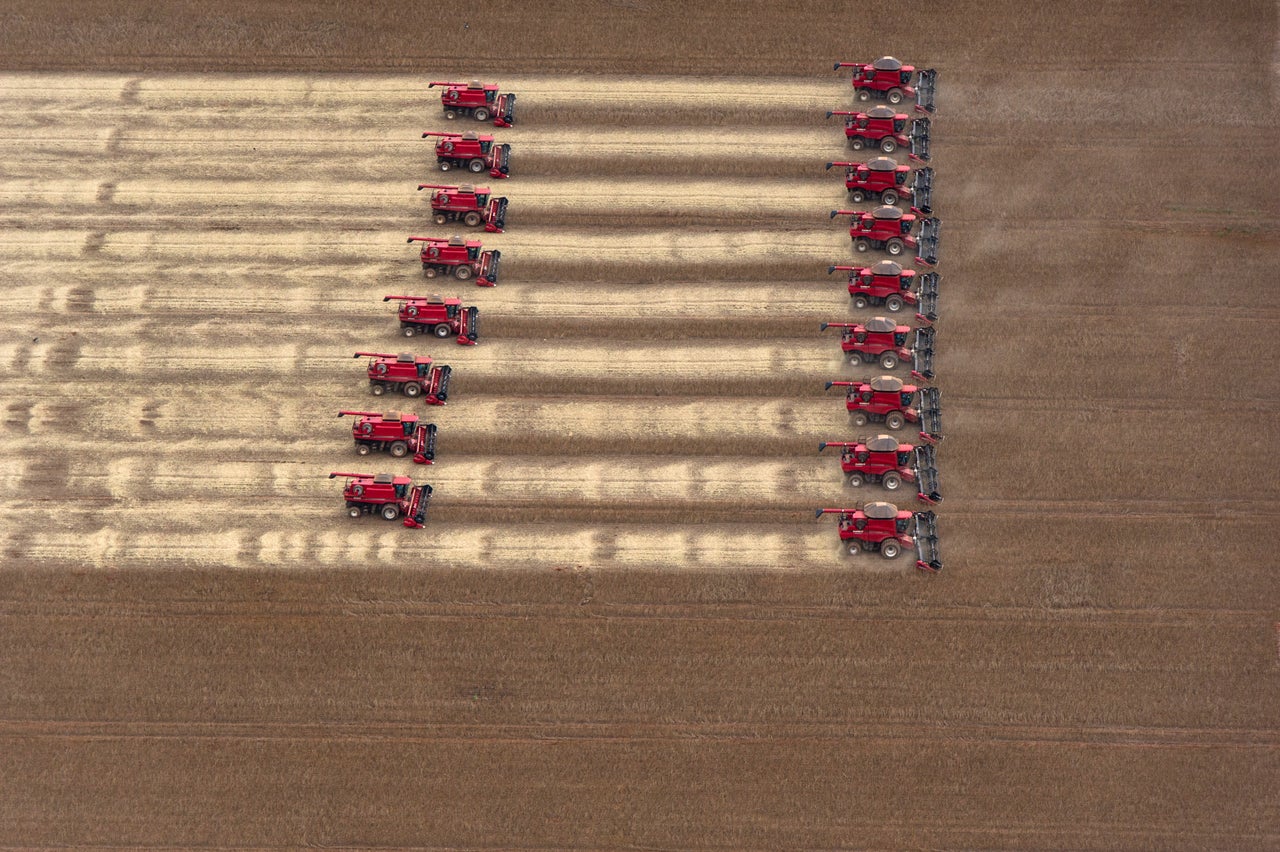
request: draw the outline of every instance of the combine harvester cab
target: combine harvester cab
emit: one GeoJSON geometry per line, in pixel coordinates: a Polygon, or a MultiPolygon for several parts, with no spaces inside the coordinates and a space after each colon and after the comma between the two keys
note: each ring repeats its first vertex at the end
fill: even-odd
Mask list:
{"type": "Polygon", "coordinates": [[[939,504],[943,499],[940,493],[938,473],[936,463],[936,448],[930,444],[922,444],[913,448],[911,463],[917,488],[917,497],[923,502],[930,504],[939,504]]]}
{"type": "Polygon", "coordinates": [[[375,451],[388,452],[394,457],[401,458],[412,453],[414,463],[433,464],[436,443],[437,425],[420,423],[418,415],[409,413],[387,413],[360,411],[340,411],[338,417],[353,416],[360,418],[353,424],[352,433],[357,453],[363,456],[375,451]]]}
{"type": "Polygon", "coordinates": [[[416,334],[431,334],[442,340],[453,335],[459,345],[475,345],[478,341],[478,307],[463,307],[460,297],[444,297],[437,293],[424,297],[397,295],[385,295],[383,301],[399,300],[400,304],[398,312],[401,334],[406,337],[412,337],[416,334]]]}
{"type": "Polygon", "coordinates": [[[459,280],[467,280],[474,277],[477,286],[493,286],[497,284],[501,254],[499,250],[484,251],[481,240],[465,239],[458,234],[446,239],[417,236],[407,237],[407,243],[422,242],[420,257],[425,277],[429,278],[451,274],[459,280]]]}
{"type": "Polygon", "coordinates": [[[442,171],[453,169],[466,169],[476,174],[488,171],[490,177],[501,179],[509,176],[510,144],[495,145],[494,136],[480,135],[470,131],[463,133],[435,132],[422,132],[422,138],[438,137],[435,147],[438,168],[442,171]]]}
{"type": "Polygon", "coordinates": [[[911,360],[914,352],[906,345],[913,329],[885,317],[873,317],[864,323],[826,322],[820,324],[820,332],[830,328],[842,328],[841,349],[851,362],[877,363],[885,370],[896,368],[901,361],[911,360]]]}
{"type": "Polygon", "coordinates": [[[840,214],[854,217],[850,230],[850,237],[854,250],[859,253],[866,253],[873,249],[883,250],[893,257],[898,257],[909,249],[918,249],[918,242],[911,232],[917,220],[916,216],[893,206],[883,205],[869,212],[850,210],[831,210],[829,216],[833,219],[840,214]]]}
{"type": "Polygon", "coordinates": [[[931,137],[931,124],[929,118],[919,118],[913,120],[907,144],[910,159],[917,161],[926,162],[931,159],[930,149],[931,137]]]}
{"type": "Polygon", "coordinates": [[[822,508],[815,510],[815,519],[827,514],[837,514],[839,539],[849,554],[855,555],[861,552],[879,552],[885,559],[897,558],[906,547],[913,547],[917,554],[916,568],[935,574],[943,568],[937,546],[936,520],[932,511],[918,512],[899,510],[895,504],[884,502],[872,502],[853,508],[822,508]]]}
{"type": "Polygon", "coordinates": [[[446,404],[451,371],[449,365],[435,366],[430,357],[417,357],[410,353],[390,354],[385,353],[357,352],[353,357],[370,357],[367,372],[371,393],[376,396],[397,391],[412,399],[421,396],[427,404],[442,405],[446,404]]]}
{"type": "Polygon", "coordinates": [[[908,443],[901,443],[894,436],[883,434],[868,438],[859,438],[853,442],[824,442],[819,445],[819,453],[830,447],[841,447],[841,468],[850,487],[860,487],[865,483],[878,484],[890,491],[897,491],[904,482],[917,482],[917,475],[914,463],[916,446],[908,443]]]}
{"type": "Polygon", "coordinates": [[[911,375],[916,378],[928,381],[933,381],[935,377],[934,364],[936,329],[927,326],[914,329],[914,340],[909,350],[912,363],[911,375]]]}
{"type": "Polygon", "coordinates": [[[427,507],[433,490],[430,485],[414,486],[411,477],[381,473],[377,474],[340,472],[330,472],[329,478],[346,477],[343,495],[348,514],[351,518],[357,518],[364,514],[377,514],[390,521],[403,517],[405,527],[420,528],[425,524],[427,507]]]}
{"type": "Polygon", "coordinates": [[[887,154],[892,154],[900,147],[910,147],[911,140],[907,133],[907,126],[911,116],[895,112],[891,107],[882,105],[873,108],[865,113],[841,110],[827,111],[827,118],[837,115],[846,117],[845,133],[852,150],[876,148],[887,154]]]}
{"type": "Polygon", "coordinates": [[[935,443],[941,439],[941,415],[940,394],[936,388],[908,385],[895,376],[881,375],[866,381],[828,381],[825,388],[847,387],[846,404],[852,425],[860,427],[872,422],[884,422],[887,428],[894,430],[902,428],[908,423],[919,424],[921,438],[930,443],[935,443]],[[919,398],[918,408],[912,406],[919,398]]]}
{"type": "Polygon", "coordinates": [[[504,230],[508,199],[504,197],[493,198],[489,187],[479,187],[467,184],[459,185],[418,184],[417,190],[433,189],[431,200],[434,224],[441,225],[459,221],[467,227],[483,227],[487,233],[500,233],[504,230]]]}
{"type": "Polygon", "coordinates": [[[917,243],[917,262],[929,266],[935,266],[938,262],[939,239],[940,229],[940,219],[933,217],[926,217],[920,221],[920,233],[917,243]]]}
{"type": "Polygon", "coordinates": [[[460,82],[432,81],[427,88],[444,87],[441,98],[444,117],[449,120],[468,115],[483,123],[493,117],[493,125],[501,128],[510,127],[514,122],[514,106],[516,95],[509,93],[499,93],[497,84],[486,84],[480,81],[460,82]]]}

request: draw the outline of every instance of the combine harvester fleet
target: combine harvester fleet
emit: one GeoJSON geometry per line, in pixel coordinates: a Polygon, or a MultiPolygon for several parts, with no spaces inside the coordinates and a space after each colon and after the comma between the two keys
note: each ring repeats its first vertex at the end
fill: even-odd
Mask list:
{"type": "Polygon", "coordinates": [[[451,275],[460,280],[475,278],[476,286],[495,286],[498,279],[501,254],[499,250],[484,251],[481,240],[465,239],[458,234],[445,239],[417,236],[408,237],[406,243],[422,242],[420,257],[425,277],[432,278],[441,275],[451,275]]]}
{"type": "Polygon", "coordinates": [[[442,339],[455,335],[458,345],[476,345],[478,341],[478,321],[479,311],[477,307],[463,307],[460,298],[432,294],[425,297],[394,295],[385,295],[383,301],[399,300],[400,304],[398,311],[401,334],[406,337],[412,337],[418,334],[430,334],[442,339]]]}
{"type": "Polygon", "coordinates": [[[915,98],[917,111],[935,113],[937,72],[933,69],[917,69],[891,56],[884,56],[870,63],[850,62],[835,62],[833,70],[847,67],[853,69],[851,81],[857,100],[867,103],[873,99],[886,100],[895,106],[910,97],[915,98]]]}
{"type": "Polygon", "coordinates": [[[490,177],[500,179],[509,177],[510,144],[495,145],[494,136],[477,134],[471,131],[458,133],[426,131],[422,133],[422,138],[438,137],[435,147],[438,168],[442,171],[453,169],[466,169],[477,175],[487,170],[490,177]]]}
{"type": "Polygon", "coordinates": [[[828,275],[836,271],[848,271],[848,290],[854,307],[859,309],[875,306],[883,306],[892,313],[900,312],[906,304],[917,308],[917,318],[924,322],[936,322],[939,276],[936,272],[920,274],[916,270],[906,269],[894,261],[883,260],[870,267],[834,265],[828,267],[828,275]]]}
{"type": "Polygon", "coordinates": [[[838,514],[839,539],[851,555],[863,551],[878,552],[885,558],[896,558],[905,546],[915,548],[917,555],[916,567],[926,572],[937,573],[943,569],[940,553],[935,513],[929,510],[918,512],[899,510],[894,504],[883,502],[872,502],[856,508],[828,508],[815,510],[815,517],[820,518],[826,514],[838,514]]]}
{"type": "Polygon", "coordinates": [[[853,442],[824,442],[819,445],[819,453],[830,447],[841,448],[841,467],[850,486],[859,487],[865,483],[878,484],[890,491],[897,491],[904,482],[916,483],[917,497],[923,502],[934,504],[941,502],[936,464],[936,451],[934,445],[902,443],[891,435],[883,434],[868,438],[859,438],[853,442]]]}
{"type": "Polygon", "coordinates": [[[446,405],[451,370],[448,365],[434,366],[431,357],[417,357],[409,353],[392,354],[365,352],[357,352],[353,357],[370,357],[367,370],[371,394],[381,396],[389,391],[402,393],[408,397],[415,398],[421,396],[427,404],[446,405]]]}
{"type": "Polygon", "coordinates": [[[940,221],[932,216],[918,219],[915,214],[903,212],[900,208],[886,205],[877,207],[869,212],[850,210],[831,210],[829,216],[834,219],[838,215],[854,216],[850,231],[853,248],[861,254],[873,249],[881,249],[896,258],[909,248],[915,250],[917,262],[930,266],[937,265],[940,221]],[[918,238],[911,233],[918,220],[920,225],[918,238]]]}
{"type": "Polygon", "coordinates": [[[460,221],[467,227],[484,227],[485,232],[503,232],[508,201],[505,197],[492,197],[490,188],[471,185],[446,185],[418,184],[418,190],[433,189],[431,202],[434,224],[441,225],[460,221]]]}
{"type": "Polygon", "coordinates": [[[480,81],[460,82],[432,81],[427,88],[444,87],[441,98],[444,117],[449,120],[468,115],[478,121],[483,122],[493,118],[493,125],[500,128],[511,127],[514,121],[514,106],[516,95],[509,93],[498,94],[498,84],[486,84],[480,81]]]}
{"type": "Polygon", "coordinates": [[[885,370],[895,369],[902,361],[912,362],[912,377],[931,381],[934,377],[934,342],[936,331],[931,327],[911,328],[884,317],[874,317],[861,324],[841,322],[822,323],[819,329],[842,328],[841,349],[851,362],[877,363],[885,370]]]}
{"type": "Polygon", "coordinates": [[[378,514],[390,522],[404,516],[403,526],[411,528],[422,528],[425,522],[427,508],[432,494],[432,487],[427,484],[415,486],[410,477],[383,473],[375,474],[361,473],[331,472],[328,478],[347,477],[343,494],[349,516],[356,519],[363,514],[378,514]]]}
{"type": "Polygon", "coordinates": [[[927,167],[913,170],[910,166],[899,164],[889,157],[879,157],[866,162],[835,161],[825,164],[828,170],[835,166],[846,166],[845,181],[851,202],[857,203],[878,198],[883,205],[895,205],[900,198],[909,199],[912,212],[928,215],[932,210],[933,168],[927,167]]]}
{"type": "Polygon", "coordinates": [[[884,422],[887,428],[897,431],[907,423],[918,424],[920,437],[930,444],[942,440],[940,391],[936,388],[907,385],[899,378],[889,375],[881,375],[866,381],[828,381],[825,388],[847,387],[846,404],[852,424],[858,428],[872,422],[884,422]]]}
{"type": "Polygon", "coordinates": [[[353,424],[352,433],[357,453],[363,456],[375,451],[388,452],[395,458],[402,458],[412,453],[414,463],[433,465],[437,432],[436,424],[420,424],[418,415],[409,413],[385,413],[361,411],[340,411],[337,416],[354,416],[360,418],[353,424]]]}

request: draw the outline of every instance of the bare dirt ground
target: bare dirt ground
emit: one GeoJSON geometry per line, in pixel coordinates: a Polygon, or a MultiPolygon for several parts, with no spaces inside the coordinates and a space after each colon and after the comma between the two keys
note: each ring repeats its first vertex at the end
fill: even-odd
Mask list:
{"type": "MultiPolygon", "coordinates": [[[[320,3],[306,15],[232,4],[216,14],[173,6],[107,18],[95,3],[0,12],[0,158],[0,483],[0,846],[394,846],[428,848],[1274,848],[1280,845],[1276,557],[1279,377],[1266,347],[1278,325],[1274,7],[1035,10],[957,3],[893,44],[855,33],[841,4],[742,5],[734,16],[639,2],[575,10],[582,33],[565,34],[568,5],[527,14],[499,59],[462,64],[409,38],[385,8],[333,31],[347,13],[320,3]],[[828,380],[873,374],[843,362],[825,321],[861,318],[827,264],[852,262],[840,172],[821,164],[851,157],[828,110],[852,104],[847,82],[828,63],[890,51],[943,69],[934,163],[943,236],[938,368],[947,438],[940,448],[944,574],[916,577],[907,560],[840,556],[833,523],[814,523],[811,509],[884,496],[848,488],[818,442],[856,436],[828,380]],[[520,97],[510,180],[491,184],[511,200],[497,289],[424,281],[406,235],[435,232],[417,183],[441,180],[421,131],[445,126],[424,81],[491,70],[520,97]],[[420,410],[441,427],[438,464],[410,471],[437,488],[426,530],[345,518],[330,471],[411,467],[355,457],[342,408],[420,410]],[[453,396],[443,409],[368,395],[357,351],[408,348],[454,366],[453,396]],[[483,311],[480,347],[399,338],[386,293],[459,292],[483,311]]],[[[493,28],[502,7],[479,4],[475,29],[493,28]]]]}

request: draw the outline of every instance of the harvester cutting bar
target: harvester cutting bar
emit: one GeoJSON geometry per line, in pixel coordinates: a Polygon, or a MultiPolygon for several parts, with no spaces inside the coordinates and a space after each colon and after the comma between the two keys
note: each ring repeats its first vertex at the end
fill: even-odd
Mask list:
{"type": "Polygon", "coordinates": [[[927,444],[923,444],[915,447],[913,455],[913,468],[915,475],[919,500],[931,504],[940,503],[943,499],[939,492],[938,474],[936,463],[936,451],[934,446],[927,444]]]}
{"type": "Polygon", "coordinates": [[[433,464],[438,430],[436,424],[428,424],[418,427],[414,434],[412,448],[414,462],[420,464],[433,464]]]}
{"type": "Polygon", "coordinates": [[[501,254],[500,250],[484,251],[476,280],[477,286],[492,286],[497,285],[501,254]]]}
{"type": "MultiPolygon", "coordinates": [[[[496,109],[494,116],[494,125],[500,127],[511,127],[514,121],[514,104],[516,100],[516,95],[511,93],[500,94],[497,100],[496,109]]],[[[917,96],[917,103],[919,103],[919,96],[917,96]]]]}
{"type": "Polygon", "coordinates": [[[930,443],[936,443],[942,439],[940,390],[934,387],[919,388],[919,422],[921,438],[930,443]]]}
{"type": "Polygon", "coordinates": [[[433,491],[432,487],[428,483],[420,486],[413,486],[410,491],[410,497],[403,524],[406,528],[422,528],[425,522],[427,508],[433,491]]]}
{"type": "Polygon", "coordinates": [[[933,267],[938,261],[938,256],[940,225],[940,219],[933,217],[927,217],[920,220],[920,231],[917,240],[917,261],[933,267]]]}
{"type": "Polygon", "coordinates": [[[917,276],[918,284],[916,292],[917,302],[917,319],[926,322],[933,322],[937,320],[937,306],[940,275],[936,272],[928,272],[917,276]]]}
{"type": "Polygon", "coordinates": [[[913,514],[914,526],[912,535],[917,553],[917,568],[930,573],[938,573],[944,568],[941,560],[935,513],[931,511],[922,511],[913,514]]]}
{"type": "Polygon", "coordinates": [[[932,113],[936,113],[935,101],[936,97],[937,73],[936,69],[919,69],[915,87],[916,103],[916,110],[932,113]]]}
{"type": "Polygon", "coordinates": [[[926,162],[930,160],[931,125],[928,118],[913,119],[909,139],[909,157],[914,160],[926,162]]]}
{"type": "Polygon", "coordinates": [[[509,177],[509,163],[511,146],[507,143],[494,146],[493,152],[490,159],[490,176],[496,178],[504,178],[509,177]]]}
{"type": "Polygon", "coordinates": [[[934,339],[937,331],[931,327],[923,327],[915,329],[915,341],[912,348],[913,362],[912,376],[929,381],[934,380],[934,339]]]}
{"type": "Polygon", "coordinates": [[[462,345],[475,345],[478,339],[478,319],[479,313],[477,307],[467,307],[463,327],[463,332],[458,335],[458,343],[462,345]]]}
{"type": "Polygon", "coordinates": [[[505,227],[505,216],[508,206],[508,200],[505,196],[490,200],[489,207],[485,220],[485,232],[502,232],[505,227]]]}
{"type": "Polygon", "coordinates": [[[929,167],[924,167],[914,171],[912,186],[912,199],[911,210],[919,214],[930,215],[932,211],[933,168],[929,167]]]}
{"type": "Polygon", "coordinates": [[[435,399],[440,404],[444,404],[448,396],[448,387],[451,375],[451,368],[448,364],[438,367],[434,367],[431,372],[431,381],[426,393],[428,403],[435,399]]]}

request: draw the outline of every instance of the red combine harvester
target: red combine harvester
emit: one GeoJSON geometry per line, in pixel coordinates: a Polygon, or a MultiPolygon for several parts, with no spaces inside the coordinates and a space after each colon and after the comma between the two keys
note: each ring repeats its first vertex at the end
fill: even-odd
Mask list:
{"type": "Polygon", "coordinates": [[[422,396],[427,404],[445,405],[447,400],[451,369],[448,365],[434,366],[431,357],[416,357],[409,353],[394,354],[363,352],[356,352],[354,357],[370,357],[367,370],[371,393],[378,397],[389,391],[398,391],[411,398],[422,396]]]}
{"type": "Polygon", "coordinates": [[[875,99],[886,100],[891,104],[897,105],[909,97],[915,97],[917,111],[935,112],[937,71],[933,69],[916,69],[891,56],[884,56],[871,63],[845,62],[835,62],[833,71],[845,67],[853,68],[852,83],[857,100],[865,102],[875,99]],[[911,85],[913,76],[917,77],[915,87],[911,85]]]}
{"type": "Polygon", "coordinates": [[[455,235],[447,239],[416,236],[408,237],[407,243],[419,242],[423,243],[420,256],[424,273],[427,278],[451,274],[459,280],[466,280],[475,277],[476,286],[493,286],[497,283],[501,254],[500,250],[482,251],[482,242],[455,235]]]}
{"type": "Polygon", "coordinates": [[[936,388],[905,385],[900,378],[883,374],[867,382],[855,381],[831,381],[826,383],[826,389],[833,387],[848,387],[846,402],[852,424],[860,428],[870,422],[884,422],[889,429],[900,429],[908,422],[918,424],[920,437],[930,444],[942,440],[940,391],[936,388]],[[918,407],[911,406],[918,398],[918,407]]]}
{"type": "Polygon", "coordinates": [[[917,497],[924,502],[935,505],[943,500],[939,492],[935,447],[928,444],[915,445],[901,442],[893,436],[883,434],[868,438],[860,438],[854,442],[824,442],[819,445],[819,453],[829,447],[841,447],[841,466],[850,486],[859,487],[865,483],[878,483],[887,490],[896,491],[904,481],[916,483],[917,497]]]}
{"type": "Polygon", "coordinates": [[[873,249],[882,249],[892,256],[899,256],[908,248],[915,249],[917,262],[936,266],[940,227],[940,219],[929,217],[920,219],[919,237],[912,237],[911,232],[917,221],[916,215],[903,212],[900,208],[889,206],[880,206],[869,212],[850,210],[834,210],[830,212],[830,219],[840,214],[855,217],[849,232],[856,252],[864,253],[873,249]]]}
{"type": "Polygon", "coordinates": [[[829,266],[828,275],[838,270],[849,272],[848,289],[854,306],[859,309],[882,305],[888,310],[895,313],[903,309],[904,305],[915,305],[917,310],[916,317],[923,322],[936,322],[939,276],[937,272],[919,273],[915,270],[905,269],[895,261],[883,260],[870,267],[860,267],[839,265],[829,266]]]}
{"type": "Polygon", "coordinates": [[[862,150],[866,148],[877,147],[885,153],[893,153],[900,147],[909,147],[912,143],[906,126],[912,120],[907,114],[899,113],[887,106],[877,106],[865,113],[855,111],[837,110],[827,112],[828,118],[834,115],[846,116],[845,132],[852,150],[862,150]]]}
{"type": "Polygon", "coordinates": [[[412,452],[414,462],[420,464],[433,464],[437,429],[436,424],[420,424],[418,415],[409,413],[385,413],[358,411],[340,411],[338,416],[356,416],[360,418],[351,428],[358,455],[367,455],[375,450],[389,452],[393,457],[401,458],[412,452]]]}
{"type": "Polygon", "coordinates": [[[467,83],[432,81],[427,88],[446,87],[440,95],[445,118],[451,120],[461,116],[469,115],[479,122],[487,121],[491,116],[495,127],[512,127],[515,95],[508,93],[498,94],[498,85],[472,81],[467,83]]]}
{"type": "Polygon", "coordinates": [[[834,327],[843,329],[841,347],[850,361],[860,360],[866,363],[878,363],[884,370],[895,369],[901,361],[911,361],[913,377],[931,381],[934,377],[934,341],[936,330],[931,327],[915,328],[898,324],[885,317],[873,317],[862,324],[838,322],[821,324],[820,330],[834,327]],[[908,339],[913,337],[911,344],[907,344],[908,339]]]}
{"type": "Polygon", "coordinates": [[[433,489],[429,484],[414,486],[410,477],[381,473],[377,474],[330,472],[329,479],[341,476],[347,478],[343,493],[349,517],[357,518],[364,514],[379,514],[386,520],[393,521],[404,516],[403,526],[411,528],[422,528],[425,522],[426,513],[433,489]]]}
{"type": "Polygon", "coordinates": [[[839,514],[839,538],[850,554],[879,551],[885,558],[897,558],[904,546],[914,547],[917,555],[916,567],[932,574],[942,570],[935,512],[926,510],[921,512],[900,511],[893,503],[874,502],[852,509],[829,508],[815,510],[815,517],[820,518],[825,514],[839,514]]]}
{"type": "Polygon", "coordinates": [[[424,132],[421,138],[440,137],[435,146],[438,168],[443,172],[454,168],[465,169],[477,174],[487,171],[495,179],[509,177],[510,144],[494,145],[494,137],[469,131],[464,133],[424,132]]]}
{"type": "Polygon", "coordinates": [[[931,202],[933,183],[933,169],[928,167],[914,170],[909,166],[899,164],[891,158],[879,157],[866,163],[842,161],[830,162],[825,165],[828,170],[835,166],[846,166],[845,181],[850,200],[856,203],[878,198],[884,205],[894,205],[901,197],[911,201],[911,211],[927,215],[932,212],[931,202]],[[911,184],[906,183],[910,175],[911,184]]]}
{"type": "Polygon", "coordinates": [[[424,297],[386,295],[383,301],[397,300],[401,302],[398,313],[402,336],[412,337],[416,334],[431,334],[442,339],[456,334],[458,345],[475,345],[478,341],[478,307],[463,307],[459,297],[443,297],[437,293],[424,297]]]}
{"type": "Polygon", "coordinates": [[[459,186],[419,184],[418,190],[433,189],[431,200],[434,223],[440,225],[460,221],[467,227],[478,227],[483,225],[486,232],[503,232],[508,201],[505,197],[492,198],[490,188],[464,184],[459,186]]]}

